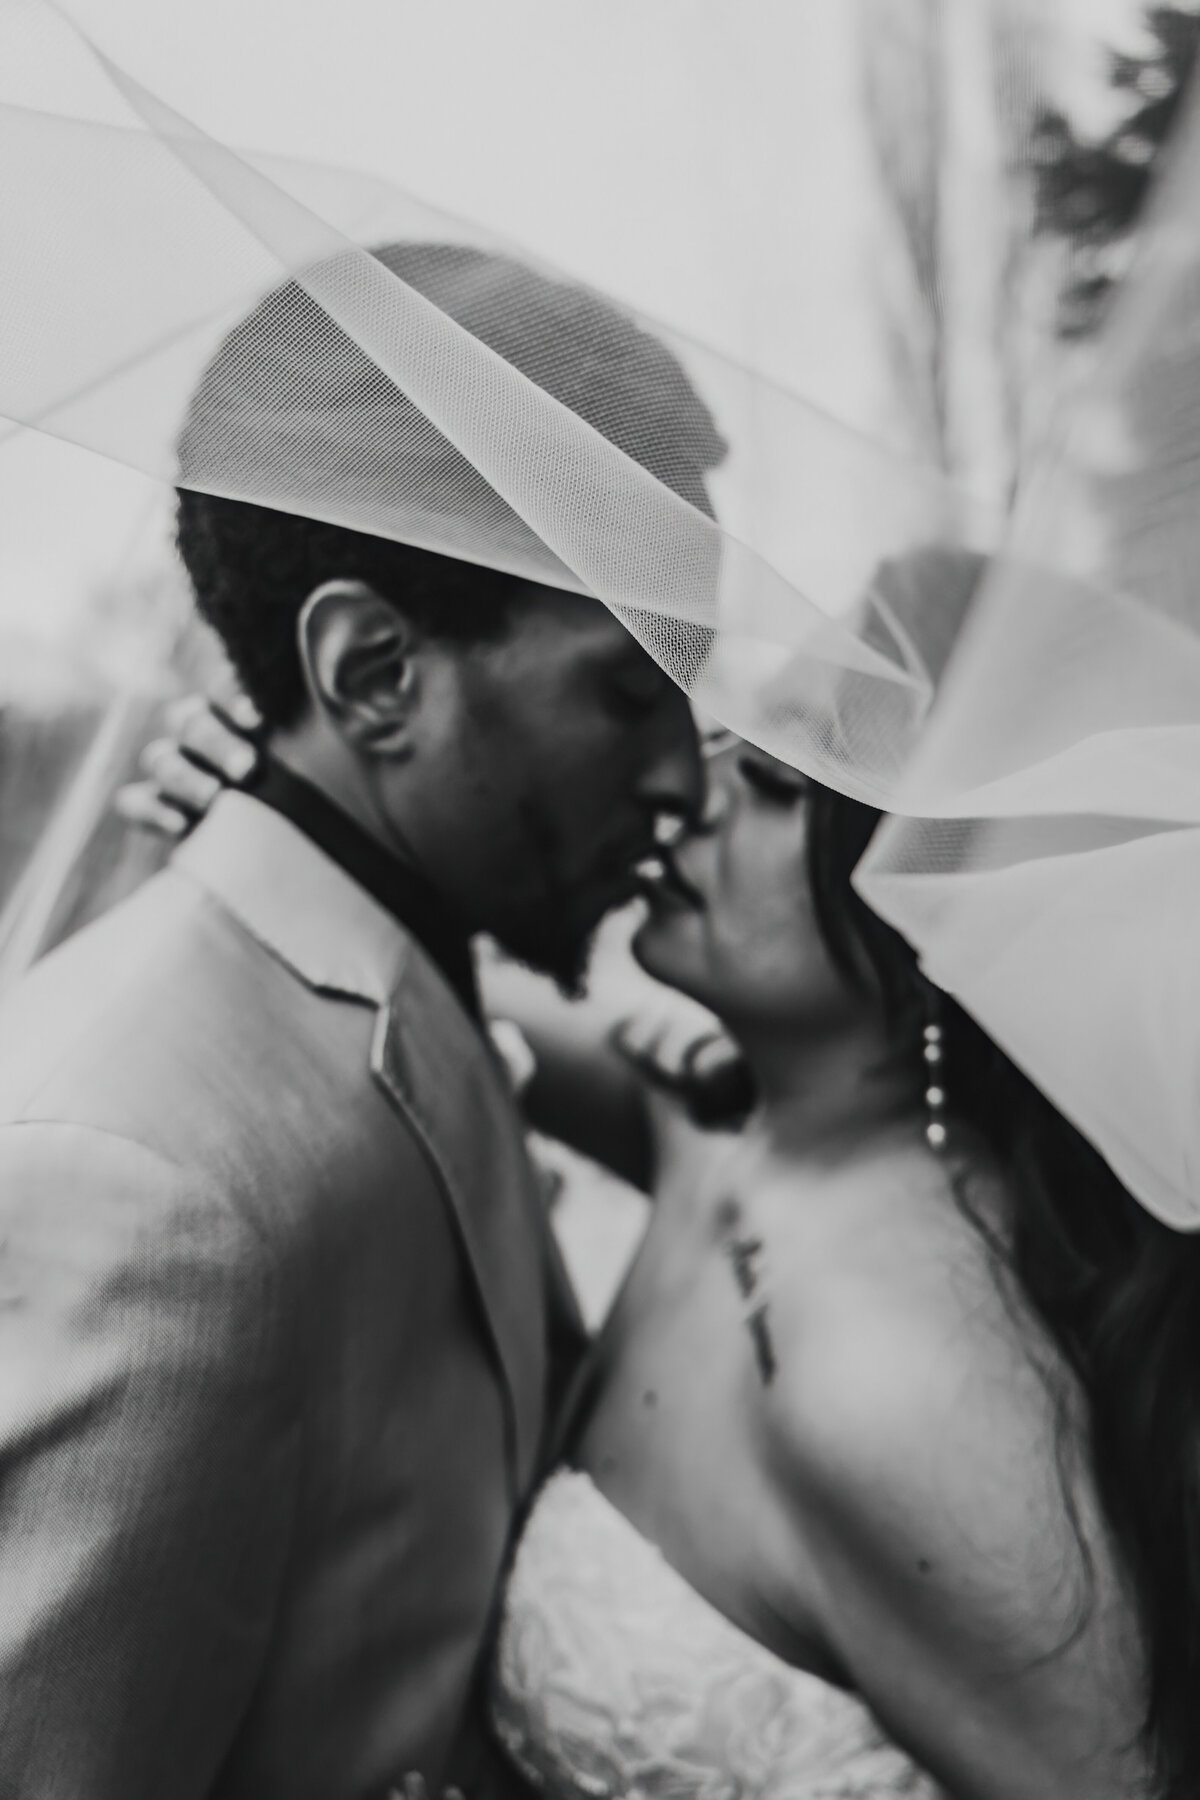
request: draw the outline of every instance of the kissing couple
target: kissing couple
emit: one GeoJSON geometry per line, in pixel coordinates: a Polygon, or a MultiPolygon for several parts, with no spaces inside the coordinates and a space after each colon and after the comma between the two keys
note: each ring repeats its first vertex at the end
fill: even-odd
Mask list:
{"type": "MultiPolygon", "coordinates": [[[[313,352],[303,312],[268,299],[271,358],[239,327],[208,368],[182,439],[177,541],[196,596],[263,724],[253,745],[203,713],[159,803],[204,813],[159,877],[37,965],[0,1010],[0,1694],[0,1790],[32,1800],[376,1800],[395,1793],[753,1800],[1125,1800],[1200,1758],[1181,1637],[1197,1606],[1195,1433],[1143,1466],[1145,1391],[1110,1355],[1117,1313],[1170,1418],[1200,1418],[1196,1263],[971,1017],[920,973],[912,949],[851,886],[880,814],[727,733],[702,753],[688,699],[599,600],[187,483],[200,417],[331,468],[355,391],[332,384],[297,424],[294,376],[313,352]],[[686,1182],[647,1161],[653,1220],[610,1318],[589,1345],[557,1252],[507,1069],[489,1039],[470,943],[476,934],[577,990],[596,925],[642,890],[648,905],[634,948],[646,971],[713,1010],[743,1056],[755,1103],[686,1182]]],[[[550,362],[572,370],[568,403],[694,508],[724,446],[670,352],[596,299],[479,251],[409,243],[379,253],[395,274],[552,392],[550,362]]],[[[557,1073],[595,1101],[590,1126],[620,1167],[657,1106],[637,1068],[600,1045],[557,1073]]],[[[966,611],[979,561],[930,551],[903,573],[919,603],[966,611]]],[[[435,459],[396,470],[430,509],[455,505],[435,459]]],[[[557,1072],[547,1044],[528,1099],[557,1072]]]]}

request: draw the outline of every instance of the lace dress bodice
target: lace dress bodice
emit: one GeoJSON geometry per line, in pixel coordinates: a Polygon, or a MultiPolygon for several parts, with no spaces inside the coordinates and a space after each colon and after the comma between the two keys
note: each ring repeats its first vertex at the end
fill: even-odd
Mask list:
{"type": "Polygon", "coordinates": [[[545,1793],[566,1800],[913,1800],[938,1800],[941,1791],[885,1737],[863,1701],[812,1674],[794,1669],[742,1632],[686,1582],[581,1472],[559,1471],[544,1487],[530,1515],[508,1583],[493,1678],[492,1715],[501,1740],[526,1777],[545,1793]]]}

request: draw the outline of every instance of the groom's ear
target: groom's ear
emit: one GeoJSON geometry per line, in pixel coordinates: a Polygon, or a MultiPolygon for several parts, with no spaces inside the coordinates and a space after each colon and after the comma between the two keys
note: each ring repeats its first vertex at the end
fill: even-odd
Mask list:
{"type": "Polygon", "coordinates": [[[419,650],[423,639],[410,620],[364,582],[339,578],[322,584],[307,598],[298,620],[298,647],[312,703],[334,721],[347,740],[363,751],[394,756],[406,753],[420,690],[419,650]]]}

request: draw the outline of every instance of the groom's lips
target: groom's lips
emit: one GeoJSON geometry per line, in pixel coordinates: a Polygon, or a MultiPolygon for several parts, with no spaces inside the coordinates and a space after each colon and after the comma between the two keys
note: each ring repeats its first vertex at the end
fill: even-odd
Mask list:
{"type": "Polygon", "coordinates": [[[598,858],[589,877],[579,883],[576,890],[582,906],[598,920],[608,913],[619,909],[638,896],[649,899],[671,896],[676,904],[699,910],[703,905],[702,897],[680,872],[669,849],[662,846],[654,832],[640,832],[635,840],[627,840],[620,848],[598,858]]]}
{"type": "Polygon", "coordinates": [[[704,909],[703,896],[682,873],[669,848],[660,847],[637,866],[637,889],[649,902],[653,908],[670,911],[699,911],[704,909]]]}
{"type": "Polygon", "coordinates": [[[608,856],[583,880],[577,883],[575,890],[580,908],[597,920],[626,904],[642,890],[637,871],[640,861],[647,853],[647,846],[640,842],[636,847],[628,848],[618,856],[608,856]]]}

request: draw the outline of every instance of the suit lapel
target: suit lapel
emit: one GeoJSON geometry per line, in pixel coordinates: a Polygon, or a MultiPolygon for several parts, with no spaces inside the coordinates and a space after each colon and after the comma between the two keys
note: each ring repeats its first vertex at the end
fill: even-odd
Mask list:
{"type": "Polygon", "coordinates": [[[548,1225],[506,1079],[489,1047],[434,964],[394,919],[286,819],[246,795],[225,792],[173,861],[176,872],[201,884],[306,984],[319,991],[360,1000],[378,1008],[371,1072],[389,1100],[421,1138],[444,1195],[492,1343],[505,1393],[513,1490],[524,1489],[535,1467],[547,1390],[548,1225]]]}
{"type": "Polygon", "coordinates": [[[380,1013],[373,1055],[373,1073],[385,1092],[420,1132],[452,1213],[505,1383],[514,1492],[523,1491],[533,1475],[542,1432],[547,1384],[547,1292],[551,1270],[543,1205],[504,1074],[478,1032],[424,955],[413,945],[397,989],[380,1013]]]}

